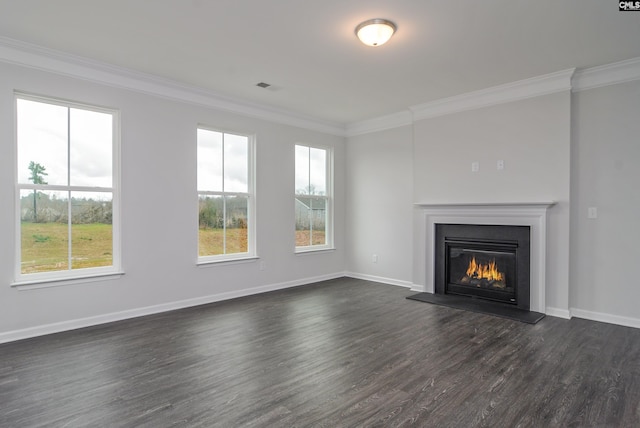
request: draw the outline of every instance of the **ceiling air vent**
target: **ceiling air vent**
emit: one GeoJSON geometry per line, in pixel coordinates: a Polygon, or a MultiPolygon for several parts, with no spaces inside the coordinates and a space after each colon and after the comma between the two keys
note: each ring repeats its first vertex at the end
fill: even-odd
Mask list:
{"type": "Polygon", "coordinates": [[[265,82],[259,82],[261,83],[257,83],[256,86],[263,88],[267,88],[271,86],[271,85],[265,82]]]}

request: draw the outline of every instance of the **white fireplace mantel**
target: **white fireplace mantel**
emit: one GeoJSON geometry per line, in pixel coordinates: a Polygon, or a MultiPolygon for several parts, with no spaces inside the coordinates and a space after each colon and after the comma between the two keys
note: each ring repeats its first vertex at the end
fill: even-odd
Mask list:
{"type": "Polygon", "coordinates": [[[530,226],[530,250],[531,262],[530,277],[531,295],[530,310],[538,312],[546,313],[545,293],[546,289],[546,229],[547,211],[556,202],[521,202],[517,203],[415,203],[416,215],[414,253],[414,287],[433,294],[434,288],[435,256],[434,252],[435,240],[435,224],[466,224],[530,226]]]}

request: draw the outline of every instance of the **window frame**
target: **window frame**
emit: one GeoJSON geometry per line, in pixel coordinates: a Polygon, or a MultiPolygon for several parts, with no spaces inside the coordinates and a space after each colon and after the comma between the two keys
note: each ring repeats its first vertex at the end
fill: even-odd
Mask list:
{"type": "MultiPolygon", "coordinates": [[[[326,191],[326,195],[318,195],[298,194],[294,184],[294,214],[296,201],[298,197],[309,197],[311,196],[325,200],[325,244],[319,245],[314,245],[298,246],[294,240],[295,254],[301,254],[334,250],[334,156],[334,152],[333,147],[329,146],[304,143],[294,143],[294,178],[295,176],[295,155],[296,147],[304,147],[310,149],[315,149],[324,150],[326,154],[325,163],[326,191]]],[[[295,222],[296,220],[294,215],[294,234],[295,232],[295,222]]]]}
{"type": "MultiPolygon", "coordinates": [[[[197,230],[196,243],[196,265],[204,265],[228,262],[240,262],[257,258],[256,251],[256,184],[255,180],[256,174],[256,138],[255,134],[209,126],[202,124],[198,124],[196,128],[196,223],[197,230]],[[247,192],[225,191],[203,191],[198,188],[197,178],[198,172],[198,142],[197,131],[202,130],[221,133],[223,134],[223,169],[224,167],[224,135],[228,134],[247,138],[248,146],[247,154],[248,178],[248,187],[247,192]],[[200,256],[199,230],[200,226],[199,219],[199,202],[201,196],[240,196],[247,197],[247,251],[240,253],[223,254],[200,256]]],[[[223,189],[224,187],[224,173],[223,175],[223,189]]]]}
{"type": "MultiPolygon", "coordinates": [[[[15,244],[14,281],[10,286],[17,287],[48,283],[63,284],[81,282],[97,278],[124,274],[122,268],[120,194],[120,171],[121,165],[120,152],[121,148],[120,113],[118,109],[101,106],[49,96],[38,95],[14,90],[14,146],[15,150],[13,163],[14,169],[14,204],[15,244]],[[66,185],[56,184],[19,183],[18,160],[19,147],[18,134],[18,100],[23,100],[64,107],[68,110],[75,109],[107,114],[112,116],[111,168],[112,180],[111,187],[73,185],[68,181],[66,185]],[[21,190],[32,190],[74,192],[110,193],[112,197],[112,265],[106,266],[73,269],[71,262],[66,270],[30,273],[22,273],[21,190]]],[[[67,121],[67,153],[70,153],[70,123],[67,121]]],[[[71,227],[71,212],[69,211],[69,221],[66,226],[71,227]]],[[[67,157],[67,165],[72,161],[67,157]]],[[[71,199],[69,199],[69,209],[71,209],[71,199]]],[[[70,257],[72,246],[69,250],[70,257]]]]}

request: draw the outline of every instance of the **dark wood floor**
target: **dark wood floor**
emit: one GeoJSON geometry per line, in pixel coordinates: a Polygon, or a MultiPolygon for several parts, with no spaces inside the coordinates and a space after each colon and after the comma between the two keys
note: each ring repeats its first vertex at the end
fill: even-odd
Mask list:
{"type": "Polygon", "coordinates": [[[0,427],[160,427],[177,426],[214,427],[358,427],[363,426],[476,427],[640,427],[640,330],[577,319],[570,321],[549,317],[533,325],[404,299],[412,292],[402,288],[346,278],[307,286],[12,343],[0,345],[0,427]]]}

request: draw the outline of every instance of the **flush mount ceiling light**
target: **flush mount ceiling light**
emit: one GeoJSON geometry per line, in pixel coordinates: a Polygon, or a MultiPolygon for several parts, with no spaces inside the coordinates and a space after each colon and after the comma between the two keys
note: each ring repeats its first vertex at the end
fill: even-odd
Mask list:
{"type": "Polygon", "coordinates": [[[361,23],[355,28],[355,33],[362,43],[369,46],[379,46],[387,42],[396,31],[396,25],[389,20],[376,18],[368,20],[361,23]]]}

